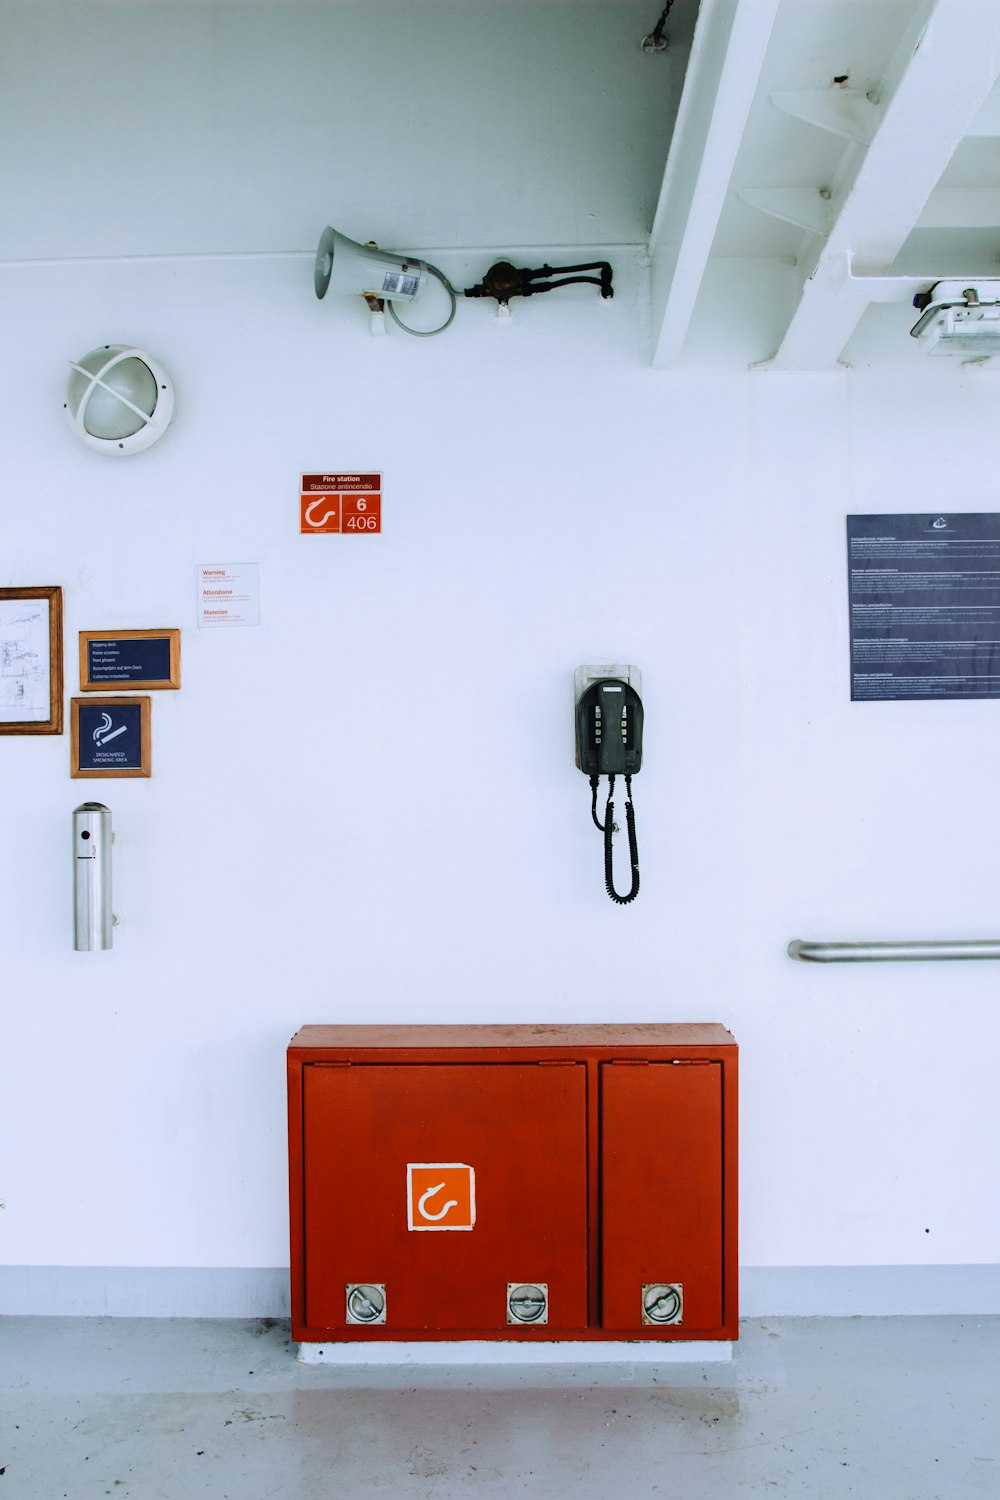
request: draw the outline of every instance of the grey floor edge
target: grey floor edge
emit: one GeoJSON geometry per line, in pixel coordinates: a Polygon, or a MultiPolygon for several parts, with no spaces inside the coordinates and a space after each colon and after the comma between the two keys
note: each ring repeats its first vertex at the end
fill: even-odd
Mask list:
{"type": "Polygon", "coordinates": [[[396,1368],[303,1366],[284,1320],[18,1317],[0,1321],[0,1500],[194,1500],[368,1500],[453,1500],[474,1496],[647,1500],[723,1500],[781,1496],[796,1500],[993,1500],[1000,1491],[1000,1318],[748,1318],[729,1364],[506,1366],[396,1368]]]}

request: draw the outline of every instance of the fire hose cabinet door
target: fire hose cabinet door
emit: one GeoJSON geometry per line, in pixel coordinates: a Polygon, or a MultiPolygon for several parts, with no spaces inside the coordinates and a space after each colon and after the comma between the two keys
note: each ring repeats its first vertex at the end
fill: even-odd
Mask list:
{"type": "Polygon", "coordinates": [[[503,1062],[309,1063],[303,1071],[304,1282],[306,1324],[337,1339],[454,1336],[543,1337],[547,1331],[587,1327],[587,1202],[586,1071],[584,1065],[503,1062]]]}
{"type": "MultiPolygon", "coordinates": [[[[602,1211],[602,1322],[605,1329],[633,1332],[643,1337],[686,1338],[720,1334],[726,1323],[724,1069],[719,1061],[662,1062],[608,1062],[601,1067],[602,1211]]],[[[729,1283],[735,1308],[735,1247],[729,1283]]]]}

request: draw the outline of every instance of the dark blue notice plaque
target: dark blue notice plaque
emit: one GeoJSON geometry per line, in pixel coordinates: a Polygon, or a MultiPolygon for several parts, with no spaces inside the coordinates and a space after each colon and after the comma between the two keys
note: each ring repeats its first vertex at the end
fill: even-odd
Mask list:
{"type": "Polygon", "coordinates": [[[88,644],[89,677],[91,681],[103,683],[128,681],[145,682],[170,679],[170,644],[168,638],[151,638],[146,640],[102,641],[90,640],[88,644]]]}
{"type": "Polygon", "coordinates": [[[77,777],[124,776],[149,776],[151,772],[151,699],[147,697],[113,697],[71,698],[71,775],[77,777]]]}
{"type": "Polygon", "coordinates": [[[80,632],[81,690],[96,691],[110,687],[127,690],[135,688],[180,688],[180,629],[80,632]]]}
{"type": "Polygon", "coordinates": [[[847,517],[850,592],[851,700],[953,699],[1000,697],[1000,515],[989,513],[851,516],[847,517]]]}

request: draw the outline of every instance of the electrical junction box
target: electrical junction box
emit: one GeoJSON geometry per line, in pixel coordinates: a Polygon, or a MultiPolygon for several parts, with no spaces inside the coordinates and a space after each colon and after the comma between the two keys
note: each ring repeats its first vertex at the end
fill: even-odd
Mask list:
{"type": "Polygon", "coordinates": [[[509,1340],[731,1340],[737,1337],[737,1046],[730,1032],[718,1024],[634,1025],[304,1026],[288,1048],[292,1333],[299,1342],[492,1339],[509,1340]]]}

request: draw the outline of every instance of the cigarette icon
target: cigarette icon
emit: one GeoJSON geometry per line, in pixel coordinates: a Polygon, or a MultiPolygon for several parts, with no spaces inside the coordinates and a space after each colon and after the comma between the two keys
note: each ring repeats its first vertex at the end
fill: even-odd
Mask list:
{"type": "Polygon", "coordinates": [[[113,720],[106,711],[101,714],[103,722],[93,732],[93,739],[100,746],[104,745],[126,731],[127,725],[123,724],[119,728],[112,730],[111,727],[113,720]]]}

